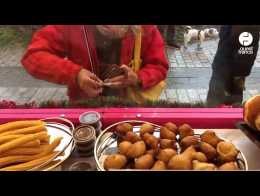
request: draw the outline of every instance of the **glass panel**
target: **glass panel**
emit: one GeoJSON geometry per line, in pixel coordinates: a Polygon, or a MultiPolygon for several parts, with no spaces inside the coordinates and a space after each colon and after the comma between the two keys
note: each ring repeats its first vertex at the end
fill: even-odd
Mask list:
{"type": "Polygon", "coordinates": [[[0,25],[0,107],[14,107],[18,105],[29,107],[36,105],[45,106],[59,105],[64,107],[70,104],[78,104],[95,106],[99,105],[114,106],[144,106],[199,107],[239,106],[250,97],[260,93],[260,81],[259,72],[260,62],[258,54],[259,26],[255,25],[124,25],[59,25],[55,26],[31,25],[22,25],[10,26],[0,25]],[[163,81],[166,85],[164,88],[163,81]]]}

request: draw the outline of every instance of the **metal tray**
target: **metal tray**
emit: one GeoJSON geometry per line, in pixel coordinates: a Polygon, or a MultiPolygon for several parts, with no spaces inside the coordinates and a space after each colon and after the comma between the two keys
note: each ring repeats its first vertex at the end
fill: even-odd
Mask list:
{"type": "MultiPolygon", "coordinates": [[[[95,144],[94,151],[94,156],[97,167],[97,170],[101,171],[105,171],[103,164],[105,159],[109,154],[113,154],[117,153],[117,137],[118,137],[113,131],[115,127],[119,124],[126,122],[131,123],[134,127],[134,132],[139,132],[140,126],[140,125],[144,123],[148,123],[152,124],[155,128],[154,136],[159,137],[159,134],[160,126],[149,122],[143,121],[129,120],[131,121],[124,121],[116,123],[108,127],[103,131],[101,133],[97,139],[95,144]]],[[[246,159],[244,155],[240,150],[237,159],[237,163],[240,169],[243,170],[248,170],[248,164],[246,159]]],[[[194,129],[196,135],[199,137],[202,130],[198,130],[194,129]]],[[[181,150],[179,146],[176,147],[178,147],[177,152],[179,153],[181,150]]],[[[226,141],[229,141],[225,138],[221,137],[220,138],[226,141]]],[[[123,169],[126,170],[126,171],[131,169],[123,169]]],[[[171,170],[166,170],[169,171],[171,170]]]]}
{"type": "Polygon", "coordinates": [[[246,122],[241,121],[236,123],[236,127],[242,131],[250,140],[260,148],[260,131],[257,130],[252,128],[245,123],[246,122]]]}
{"type": "Polygon", "coordinates": [[[75,146],[72,135],[72,132],[75,128],[72,122],[67,119],[60,117],[53,117],[55,118],[51,118],[41,119],[41,120],[46,122],[46,126],[48,133],[51,137],[50,138],[50,142],[51,142],[57,137],[64,137],[59,145],[55,150],[60,151],[60,153],[59,153],[53,157],[48,161],[38,166],[31,169],[29,170],[32,171],[48,171],[53,170],[61,164],[69,157],[73,150],[75,146]]]}

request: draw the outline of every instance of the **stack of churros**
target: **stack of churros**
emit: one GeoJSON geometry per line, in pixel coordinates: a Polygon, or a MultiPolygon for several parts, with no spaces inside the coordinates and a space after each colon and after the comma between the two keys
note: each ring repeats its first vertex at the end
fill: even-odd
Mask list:
{"type": "Polygon", "coordinates": [[[24,171],[29,170],[43,164],[51,159],[61,152],[55,151],[56,147],[61,143],[62,137],[56,137],[50,144],[50,137],[45,126],[45,122],[38,120],[29,120],[27,121],[20,121],[12,122],[0,125],[0,171],[24,171]]]}

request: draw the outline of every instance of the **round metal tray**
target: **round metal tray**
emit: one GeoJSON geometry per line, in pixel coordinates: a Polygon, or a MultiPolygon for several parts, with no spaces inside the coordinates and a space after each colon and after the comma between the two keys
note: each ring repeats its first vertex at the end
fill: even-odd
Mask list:
{"type": "MultiPolygon", "coordinates": [[[[159,137],[160,126],[149,122],[144,121],[130,120],[128,121],[124,121],[113,124],[108,127],[101,132],[95,143],[94,152],[94,156],[97,167],[97,170],[102,171],[106,171],[103,166],[104,161],[105,159],[108,155],[117,153],[118,149],[117,148],[117,139],[118,137],[114,130],[117,125],[125,122],[129,123],[133,125],[133,131],[138,133],[140,129],[141,124],[145,123],[149,123],[153,125],[155,127],[154,136],[159,137]]],[[[237,164],[240,170],[248,170],[248,164],[246,159],[244,155],[240,150],[239,153],[237,157],[237,164]]],[[[177,151],[179,154],[181,150],[179,145],[176,147],[178,147],[177,151]]],[[[200,134],[196,133],[196,129],[194,129],[195,133],[199,138],[200,134]]],[[[228,140],[224,138],[220,138],[227,142],[228,140]]],[[[130,169],[123,169],[126,170],[132,170],[130,169]]],[[[172,170],[168,170],[166,171],[170,171],[172,170]]]]}
{"type": "Polygon", "coordinates": [[[75,128],[72,122],[67,119],[60,117],[53,117],[55,118],[51,118],[41,119],[41,120],[46,122],[46,126],[48,133],[50,136],[50,142],[52,142],[55,138],[59,137],[63,138],[61,142],[57,147],[55,150],[59,151],[59,153],[46,162],[38,166],[31,169],[29,170],[32,171],[49,171],[54,169],[57,167],[69,157],[73,150],[75,146],[72,135],[72,132],[75,128]]]}

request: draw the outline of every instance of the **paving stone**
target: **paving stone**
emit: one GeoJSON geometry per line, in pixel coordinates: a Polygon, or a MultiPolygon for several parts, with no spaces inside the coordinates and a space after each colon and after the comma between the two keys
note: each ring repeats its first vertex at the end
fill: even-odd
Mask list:
{"type": "Polygon", "coordinates": [[[40,102],[48,100],[49,95],[47,93],[48,89],[47,91],[47,88],[40,88],[38,89],[37,89],[36,93],[31,97],[30,101],[35,101],[40,102]]]}
{"type": "Polygon", "coordinates": [[[68,100],[67,91],[67,89],[65,88],[60,88],[56,89],[56,90],[52,98],[54,100],[68,100]]]}
{"type": "Polygon", "coordinates": [[[177,93],[176,89],[166,89],[166,95],[167,99],[171,100],[169,99],[173,100],[177,100],[178,96],[177,98],[177,93]]]}
{"type": "Polygon", "coordinates": [[[160,96],[159,99],[162,100],[167,100],[166,91],[164,90],[160,96]]]}
{"type": "Polygon", "coordinates": [[[178,100],[179,102],[188,103],[190,102],[190,100],[188,96],[187,90],[185,89],[177,89],[177,94],[178,100]]]}
{"type": "Polygon", "coordinates": [[[198,93],[196,89],[187,89],[188,94],[190,101],[191,102],[196,103],[194,102],[199,102],[200,100],[199,94],[198,93]]]}
{"type": "Polygon", "coordinates": [[[253,96],[259,94],[259,91],[255,89],[253,90],[248,90],[250,95],[253,96]]]}
{"type": "Polygon", "coordinates": [[[200,100],[201,102],[205,102],[206,101],[207,93],[207,89],[197,89],[198,95],[199,93],[200,100]]]}
{"type": "Polygon", "coordinates": [[[243,101],[244,101],[248,100],[251,96],[249,92],[250,91],[244,91],[243,94],[243,101]]]}

